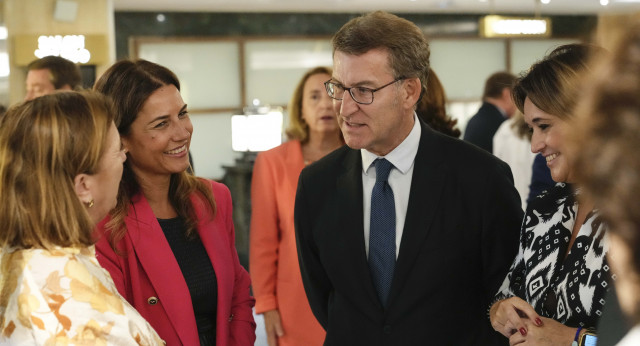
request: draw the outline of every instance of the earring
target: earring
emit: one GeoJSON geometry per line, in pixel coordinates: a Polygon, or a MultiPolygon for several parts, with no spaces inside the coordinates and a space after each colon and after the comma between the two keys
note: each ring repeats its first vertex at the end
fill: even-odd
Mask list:
{"type": "Polygon", "coordinates": [[[86,204],[88,208],[90,208],[94,206],[94,201],[93,199],[87,204],[86,204]]]}

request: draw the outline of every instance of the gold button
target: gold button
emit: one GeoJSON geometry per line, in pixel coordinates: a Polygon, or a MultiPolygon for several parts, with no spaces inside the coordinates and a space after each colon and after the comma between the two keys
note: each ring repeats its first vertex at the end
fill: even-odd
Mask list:
{"type": "Polygon", "coordinates": [[[153,297],[149,297],[147,301],[149,305],[154,305],[158,303],[158,299],[159,298],[151,296],[153,297]]]}

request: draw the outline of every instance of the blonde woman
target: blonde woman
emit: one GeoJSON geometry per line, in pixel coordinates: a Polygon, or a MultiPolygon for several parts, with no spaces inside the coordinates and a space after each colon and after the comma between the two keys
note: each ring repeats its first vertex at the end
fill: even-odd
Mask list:
{"type": "Polygon", "coordinates": [[[93,227],[116,205],[116,193],[121,176],[125,157],[113,119],[114,114],[108,101],[98,94],[65,92],[40,97],[9,110],[0,121],[0,195],[4,196],[0,208],[0,223],[3,227],[0,237],[1,256],[0,261],[0,344],[22,345],[69,344],[157,345],[163,343],[151,326],[119,295],[109,274],[97,263],[92,237],[93,227]]]}
{"type": "Polygon", "coordinates": [[[598,47],[580,44],[559,46],[543,59],[535,64],[516,83],[513,90],[514,103],[524,115],[525,121],[532,130],[531,150],[544,156],[556,186],[539,196],[528,205],[520,233],[520,247],[512,265],[490,308],[490,318],[493,328],[508,338],[512,345],[522,343],[537,345],[570,345],[574,341],[578,342],[588,333],[593,333],[605,303],[604,297],[612,279],[606,257],[609,247],[606,235],[607,229],[590,199],[580,198],[579,190],[574,189],[576,171],[571,164],[573,157],[567,149],[568,134],[576,130],[571,124],[580,86],[576,81],[578,77],[590,71],[590,57],[602,53],[598,47]]]}

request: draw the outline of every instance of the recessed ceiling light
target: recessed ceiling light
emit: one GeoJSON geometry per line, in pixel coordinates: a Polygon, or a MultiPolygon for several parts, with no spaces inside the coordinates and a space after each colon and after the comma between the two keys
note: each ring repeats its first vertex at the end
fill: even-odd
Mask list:
{"type": "Polygon", "coordinates": [[[550,0],[540,0],[542,4],[549,4],[550,2],[550,0]]]}
{"type": "Polygon", "coordinates": [[[600,4],[603,6],[607,6],[609,4],[609,0],[600,0],[600,4]]]}

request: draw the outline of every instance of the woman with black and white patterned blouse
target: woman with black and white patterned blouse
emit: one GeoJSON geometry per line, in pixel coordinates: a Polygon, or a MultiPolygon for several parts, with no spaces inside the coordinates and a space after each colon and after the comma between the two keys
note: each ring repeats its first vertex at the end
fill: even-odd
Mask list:
{"type": "Polygon", "coordinates": [[[578,345],[578,341],[591,329],[595,327],[603,309],[605,293],[608,289],[611,273],[605,256],[608,250],[606,228],[600,221],[592,203],[580,197],[578,189],[570,184],[574,182],[572,167],[564,145],[567,131],[571,131],[571,119],[579,88],[579,75],[589,72],[590,57],[595,54],[602,54],[601,49],[589,45],[574,44],[558,47],[541,61],[533,65],[527,73],[516,82],[512,96],[533,132],[531,148],[534,153],[540,153],[545,157],[553,179],[558,184],[539,196],[529,204],[521,230],[519,251],[489,311],[491,323],[494,329],[509,338],[510,344],[545,345],[578,345]]]}

